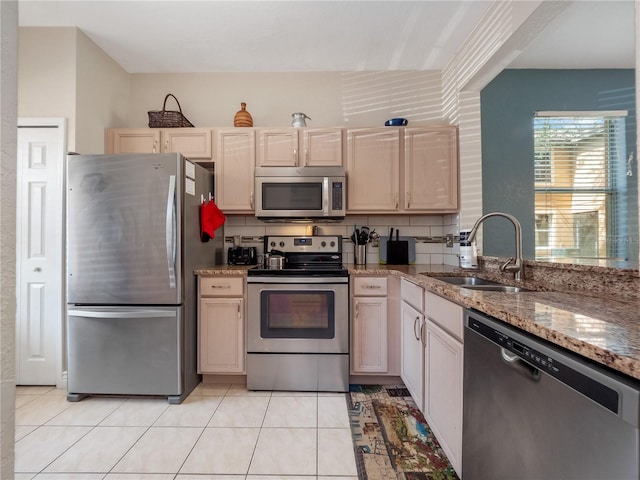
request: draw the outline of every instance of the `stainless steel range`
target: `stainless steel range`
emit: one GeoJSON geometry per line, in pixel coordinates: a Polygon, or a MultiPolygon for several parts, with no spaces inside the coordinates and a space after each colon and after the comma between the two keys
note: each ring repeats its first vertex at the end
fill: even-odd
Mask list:
{"type": "Polygon", "coordinates": [[[349,323],[348,274],[342,264],[342,237],[330,236],[268,236],[264,238],[265,263],[248,271],[247,384],[248,390],[335,391],[348,391],[349,371],[349,323]],[[281,261],[272,261],[281,256],[281,261]]]}

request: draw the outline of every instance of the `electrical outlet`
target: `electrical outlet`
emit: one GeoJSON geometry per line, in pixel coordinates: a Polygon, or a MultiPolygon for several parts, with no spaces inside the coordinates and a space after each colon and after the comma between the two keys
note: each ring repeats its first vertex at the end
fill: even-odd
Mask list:
{"type": "Polygon", "coordinates": [[[450,247],[449,248],[453,247],[454,239],[454,235],[452,234],[446,234],[445,238],[446,242],[446,247],[450,247]]]}

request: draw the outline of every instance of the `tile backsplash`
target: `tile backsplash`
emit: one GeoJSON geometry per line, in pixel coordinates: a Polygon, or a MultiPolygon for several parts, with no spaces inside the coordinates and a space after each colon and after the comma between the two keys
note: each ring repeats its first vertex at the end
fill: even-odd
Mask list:
{"type": "MultiPolygon", "coordinates": [[[[447,235],[459,236],[458,214],[451,215],[414,215],[410,216],[390,215],[349,215],[341,223],[312,223],[308,224],[292,223],[266,223],[248,215],[228,215],[224,226],[225,244],[225,264],[227,249],[233,245],[233,236],[240,236],[242,246],[257,246],[259,259],[264,254],[262,239],[264,235],[311,235],[312,226],[318,226],[318,235],[340,235],[343,239],[343,255],[345,263],[354,263],[354,246],[350,239],[355,224],[359,228],[366,226],[383,236],[388,236],[390,228],[399,229],[401,236],[416,238],[416,264],[437,264],[458,265],[458,256],[459,246],[456,240],[451,247],[447,247],[445,239],[447,235]]],[[[379,251],[377,242],[371,242],[367,249],[367,263],[379,264],[379,251]]]]}

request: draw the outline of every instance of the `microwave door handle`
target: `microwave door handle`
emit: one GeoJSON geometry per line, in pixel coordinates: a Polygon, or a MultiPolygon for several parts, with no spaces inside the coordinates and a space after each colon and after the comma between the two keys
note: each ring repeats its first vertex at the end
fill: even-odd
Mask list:
{"type": "Polygon", "coordinates": [[[170,288],[175,288],[176,286],[175,264],[176,254],[176,235],[177,231],[175,223],[175,204],[176,182],[176,176],[172,174],[169,178],[169,184],[166,211],[165,237],[166,247],[166,252],[168,268],[168,278],[170,288]]]}
{"type": "Polygon", "coordinates": [[[323,186],[322,193],[323,197],[322,201],[323,207],[323,212],[324,216],[329,216],[330,204],[329,206],[330,198],[329,192],[330,188],[330,180],[328,177],[324,177],[323,182],[323,186]]]}

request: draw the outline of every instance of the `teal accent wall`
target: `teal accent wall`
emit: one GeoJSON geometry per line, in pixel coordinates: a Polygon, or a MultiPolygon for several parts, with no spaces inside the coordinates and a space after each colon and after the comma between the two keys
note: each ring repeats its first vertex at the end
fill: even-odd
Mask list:
{"type": "MultiPolygon", "coordinates": [[[[535,111],[568,111],[629,110],[626,121],[627,157],[632,153],[634,158],[633,167],[634,176],[623,179],[629,192],[631,209],[629,231],[619,240],[629,245],[629,262],[638,265],[638,177],[636,141],[635,69],[562,70],[524,70],[505,70],[481,91],[483,213],[498,211],[510,213],[521,221],[523,228],[523,253],[525,258],[534,259],[534,165],[533,116],[535,111]]],[[[483,255],[507,257],[514,255],[514,236],[512,224],[503,218],[491,218],[486,221],[483,230],[483,255]]]]}

